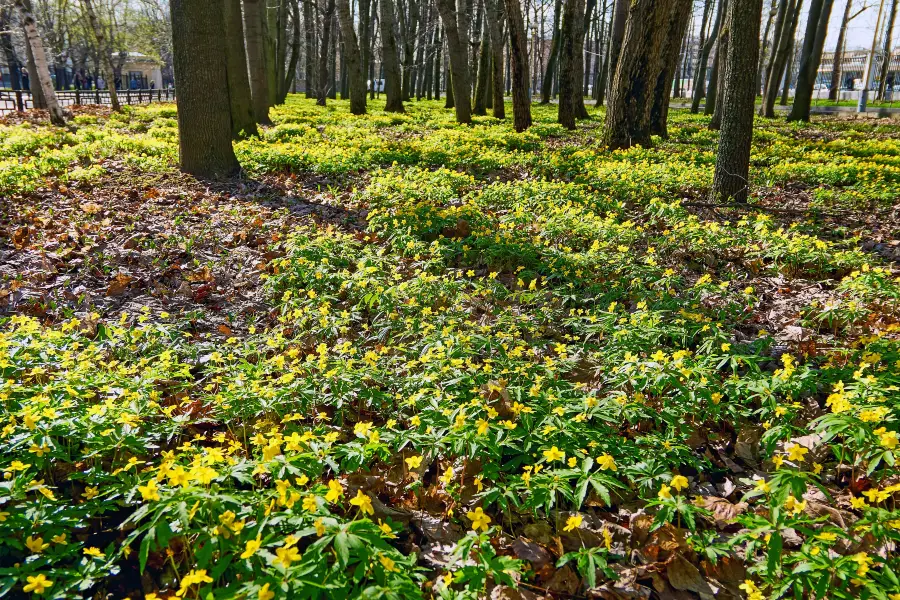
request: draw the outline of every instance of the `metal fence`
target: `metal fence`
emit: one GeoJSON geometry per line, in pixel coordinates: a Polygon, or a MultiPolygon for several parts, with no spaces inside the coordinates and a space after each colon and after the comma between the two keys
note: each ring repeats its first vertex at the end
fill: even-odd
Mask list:
{"type": "MultiPolygon", "coordinates": [[[[175,89],[169,88],[165,89],[134,89],[118,90],[119,103],[128,105],[149,104],[156,102],[171,102],[175,100],[175,89]]],[[[56,92],[58,100],[62,106],[83,105],[111,105],[110,94],[109,90],[63,90],[56,92]]],[[[0,90],[0,115],[33,108],[33,102],[32,93],[27,90],[0,90]]]]}

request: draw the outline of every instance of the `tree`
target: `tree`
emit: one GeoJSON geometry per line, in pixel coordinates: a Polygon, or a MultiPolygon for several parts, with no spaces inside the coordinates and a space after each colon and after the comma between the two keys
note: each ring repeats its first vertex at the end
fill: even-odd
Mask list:
{"type": "Polygon", "coordinates": [[[316,81],[316,67],[315,62],[318,54],[317,49],[316,22],[314,17],[313,0],[302,0],[303,4],[303,16],[305,31],[305,59],[304,66],[305,88],[305,95],[307,99],[316,97],[317,88],[316,81]]]}
{"type": "MultiPolygon", "coordinates": [[[[444,27],[444,34],[447,44],[450,66],[450,84],[453,88],[453,105],[458,123],[467,124],[471,123],[471,90],[469,70],[468,41],[469,17],[465,9],[465,0],[436,0],[437,7],[444,27]]],[[[523,67],[527,73],[527,53],[525,59],[526,63],[523,67]]],[[[449,85],[448,87],[448,101],[450,100],[449,85]]]]}
{"type": "Polygon", "coordinates": [[[838,93],[840,88],[841,68],[842,63],[847,30],[849,23],[869,7],[865,6],[851,17],[852,0],[847,0],[840,27],[832,64],[831,79],[829,90],[829,99],[833,101],[838,99],[838,93]]]}
{"type": "Polygon", "coordinates": [[[578,40],[583,40],[585,0],[565,0],[562,20],[560,40],[560,91],[558,107],[558,122],[569,129],[575,129],[576,118],[580,117],[576,97],[581,99],[583,104],[582,91],[578,74],[580,66],[578,58],[583,49],[579,49],[578,40]]]}
{"type": "MultiPolygon", "coordinates": [[[[730,37],[729,27],[724,27],[720,33],[716,54],[715,65],[713,71],[715,79],[711,82],[704,113],[713,115],[708,125],[710,129],[717,130],[720,128],[722,116],[724,108],[722,100],[725,90],[725,67],[724,62],[726,58],[727,54],[730,37]]],[[[754,91],[755,89],[755,77],[754,79],[754,91]]],[[[727,10],[730,10],[730,5],[727,10]]]]}
{"type": "Polygon", "coordinates": [[[556,75],[560,46],[560,23],[562,14],[563,4],[562,0],[555,0],[553,25],[551,37],[551,49],[542,81],[540,104],[549,104],[552,96],[553,81],[556,75]]]}
{"type": "Polygon", "coordinates": [[[803,0],[782,0],[785,4],[785,11],[779,27],[778,17],[776,17],[776,38],[777,42],[773,44],[774,51],[767,72],[763,101],[759,114],[768,118],[774,118],[775,114],[774,106],[778,95],[780,85],[787,64],[790,47],[794,38],[799,15],[803,0]]]}
{"type": "Polygon", "coordinates": [[[270,124],[269,111],[269,90],[266,66],[265,47],[265,37],[263,29],[263,21],[262,0],[243,0],[244,11],[243,12],[246,49],[254,117],[257,123],[270,124]]]}
{"type": "MultiPolygon", "coordinates": [[[[333,43],[331,39],[333,18],[335,9],[335,0],[327,0],[325,6],[323,16],[323,25],[321,43],[321,52],[319,56],[319,60],[317,81],[318,85],[317,94],[317,105],[322,106],[326,106],[326,99],[333,88],[329,80],[329,48],[333,43]]],[[[332,69],[330,74],[334,75],[334,69],[332,69]]]]}
{"type": "Polygon", "coordinates": [[[223,17],[225,37],[225,55],[231,118],[232,124],[232,134],[235,139],[245,136],[256,136],[258,132],[253,110],[252,97],[247,66],[247,57],[245,52],[242,13],[240,0],[223,0],[223,17]]]}
{"type": "Polygon", "coordinates": [[[613,87],[610,93],[603,134],[604,143],[611,148],[627,148],[634,144],[649,146],[651,142],[651,133],[649,124],[653,93],[661,68],[661,51],[664,39],[670,34],[667,27],[672,0],[633,0],[628,16],[623,43],[613,87]]]}
{"type": "Polygon", "coordinates": [[[490,85],[491,57],[490,37],[488,29],[488,19],[484,18],[482,25],[482,34],[478,59],[478,65],[473,106],[473,114],[478,115],[486,115],[488,89],[490,85]]]}
{"type": "MultiPolygon", "coordinates": [[[[104,33],[96,14],[91,0],[82,0],[83,6],[87,15],[90,26],[95,38],[98,53],[100,57],[100,65],[104,78],[110,82],[114,82],[114,66],[112,60],[112,50],[107,46],[104,33]]],[[[109,85],[110,102],[113,111],[120,112],[121,107],[115,85],[109,85]]]]}
{"type": "Polygon", "coordinates": [[[225,52],[224,23],[221,10],[210,10],[208,3],[203,0],[171,0],[170,7],[172,19],[174,72],[178,98],[177,104],[180,166],[182,170],[200,177],[222,177],[230,175],[240,169],[232,145],[232,134],[225,52]]]}
{"type": "Polygon", "coordinates": [[[13,10],[13,6],[4,6],[0,8],[0,47],[3,51],[10,75],[11,85],[12,89],[16,90],[21,89],[21,66],[14,47],[12,39],[11,25],[13,10]]]}
{"type": "Polygon", "coordinates": [[[724,63],[725,74],[722,121],[711,194],[715,201],[731,200],[746,203],[748,195],[749,164],[752,139],[755,96],[755,79],[760,43],[759,38],[762,7],[762,0],[731,0],[728,21],[729,41],[724,63]]]}
{"type": "Polygon", "coordinates": [[[889,77],[890,62],[892,54],[893,31],[897,13],[898,0],[892,0],[888,16],[887,24],[884,35],[884,39],[882,55],[881,74],[876,99],[883,102],[885,96],[886,88],[889,77]]]}
{"type": "Polygon", "coordinates": [[[402,84],[399,57],[396,37],[394,33],[394,9],[392,0],[379,0],[381,16],[382,60],[385,76],[385,93],[386,99],[385,112],[404,112],[402,96],[402,84]]]}
{"type": "Polygon", "coordinates": [[[348,81],[350,97],[350,110],[352,114],[361,115],[366,113],[366,83],[361,54],[353,24],[353,18],[351,13],[349,0],[337,0],[337,7],[344,43],[345,57],[348,74],[348,81]]]}
{"type": "Polygon", "coordinates": [[[695,114],[699,112],[700,102],[706,94],[706,84],[707,68],[710,54],[718,36],[722,20],[724,7],[726,0],[719,0],[717,4],[716,15],[712,26],[705,40],[701,43],[700,52],[694,74],[694,85],[690,112],[695,114]]]}
{"type": "Polygon", "coordinates": [[[505,0],[506,15],[509,34],[510,47],[509,51],[511,72],[511,88],[514,122],[514,127],[517,132],[525,131],[531,126],[532,121],[528,91],[528,59],[526,47],[526,34],[519,0],[505,0]]]}
{"type": "Polygon", "coordinates": [[[691,0],[675,0],[671,6],[669,19],[667,27],[670,33],[665,39],[661,52],[663,59],[663,65],[656,82],[651,110],[650,121],[651,133],[667,138],[667,121],[669,106],[677,62],[679,57],[679,50],[686,32],[692,6],[691,0]]]}
{"type": "Polygon", "coordinates": [[[491,69],[492,103],[493,117],[500,119],[505,119],[504,86],[503,63],[503,9],[502,0],[486,0],[491,48],[491,69]]]}
{"type": "Polygon", "coordinates": [[[46,54],[44,48],[30,4],[23,0],[15,0],[15,6],[19,13],[25,35],[27,48],[31,55],[35,73],[31,80],[32,89],[38,83],[44,101],[49,112],[51,123],[58,126],[65,126],[65,117],[56,95],[50,75],[46,54]]]}
{"type": "Polygon", "coordinates": [[[617,69],[629,11],[630,0],[615,0],[614,8],[611,26],[610,41],[608,53],[609,57],[608,78],[606,83],[607,91],[607,95],[611,93],[617,69]]]}
{"type": "Polygon", "coordinates": [[[812,96],[821,59],[829,21],[834,0],[812,0],[807,18],[807,25],[800,58],[798,77],[792,109],[788,117],[788,121],[809,121],[812,96]]]}

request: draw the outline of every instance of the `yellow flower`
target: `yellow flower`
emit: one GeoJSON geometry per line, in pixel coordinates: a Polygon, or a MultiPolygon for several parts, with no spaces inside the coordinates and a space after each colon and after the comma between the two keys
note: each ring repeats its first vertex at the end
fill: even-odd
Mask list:
{"type": "Polygon", "coordinates": [[[805,460],[804,457],[809,451],[809,449],[805,447],[798,444],[793,444],[788,450],[788,459],[797,462],[802,462],[805,460]]]}
{"type": "Polygon", "coordinates": [[[143,500],[148,501],[156,501],[160,500],[157,483],[155,479],[150,479],[145,486],[137,486],[137,490],[141,493],[143,500]]]}
{"type": "Polygon", "coordinates": [[[423,458],[422,456],[412,456],[405,459],[405,462],[410,470],[419,468],[422,462],[423,458]]]}
{"type": "Polygon", "coordinates": [[[342,485],[336,480],[330,480],[328,484],[329,491],[327,492],[325,497],[327,502],[332,503],[336,502],[342,496],[344,491],[342,485]]]}
{"type": "Polygon", "coordinates": [[[681,475],[676,475],[671,481],[671,486],[680,492],[680,491],[688,486],[688,482],[687,478],[681,475]]]}
{"type": "Polygon", "coordinates": [[[196,584],[210,583],[214,580],[206,574],[208,573],[204,568],[199,570],[192,570],[182,577],[179,591],[175,593],[178,596],[184,596],[190,587],[196,584]]]}
{"type": "Polygon", "coordinates": [[[42,573],[35,576],[29,576],[26,578],[27,584],[23,587],[23,591],[27,593],[34,593],[40,595],[44,593],[46,589],[52,586],[52,581],[47,579],[42,573]]]}
{"type": "Polygon", "coordinates": [[[288,547],[281,547],[276,549],[277,558],[273,563],[283,565],[286,569],[290,567],[291,563],[300,559],[300,554],[296,547],[292,546],[288,547]]]}
{"type": "Polygon", "coordinates": [[[303,498],[302,507],[305,511],[310,512],[315,512],[317,509],[317,503],[315,495],[308,495],[303,498]]]}
{"type": "Polygon", "coordinates": [[[444,485],[447,486],[451,483],[454,475],[454,469],[448,466],[444,473],[440,478],[444,485]]]}
{"type": "Polygon", "coordinates": [[[271,600],[275,597],[275,593],[269,590],[270,584],[266,582],[259,590],[257,596],[258,600],[271,600]]]}
{"type": "Polygon", "coordinates": [[[397,570],[395,565],[395,561],[388,557],[383,554],[379,556],[379,561],[385,570],[390,572],[394,572],[397,570]]]}
{"type": "Polygon", "coordinates": [[[106,555],[102,552],[99,548],[95,547],[90,547],[83,550],[84,555],[94,557],[102,557],[106,555]]]}
{"type": "Polygon", "coordinates": [[[551,462],[554,461],[565,460],[565,453],[561,451],[555,445],[549,450],[543,452],[545,459],[551,462]]]}
{"type": "Polygon", "coordinates": [[[720,345],[723,352],[727,352],[730,351],[731,347],[731,344],[729,343],[724,343],[720,345]]]}
{"type": "Polygon", "coordinates": [[[372,505],[371,498],[360,490],[358,490],[356,497],[350,500],[350,504],[358,507],[361,513],[371,515],[375,513],[372,505]]]}
{"type": "Polygon", "coordinates": [[[86,500],[91,500],[99,494],[99,489],[96,487],[86,486],[83,496],[86,500]]]}
{"type": "Polygon", "coordinates": [[[317,534],[320,538],[326,532],[326,528],[321,517],[314,522],[314,526],[317,534]]]}
{"type": "Polygon", "coordinates": [[[392,539],[397,537],[393,532],[391,526],[386,523],[384,523],[379,520],[379,528],[385,536],[392,539]]]}
{"type": "Polygon", "coordinates": [[[858,498],[851,496],[850,500],[852,508],[857,509],[861,509],[869,506],[864,498],[858,498]]]}
{"type": "Polygon", "coordinates": [[[573,515],[568,518],[565,525],[564,530],[568,532],[580,527],[583,521],[582,515],[573,515]]]}
{"type": "Polygon", "coordinates": [[[765,479],[760,478],[756,480],[755,489],[764,493],[767,493],[771,491],[771,489],[769,485],[765,479]]]}
{"type": "Polygon", "coordinates": [[[486,531],[488,528],[491,521],[491,517],[484,513],[482,507],[478,507],[473,511],[468,511],[467,516],[472,522],[472,529],[477,532],[480,529],[486,531]]]}
{"type": "Polygon", "coordinates": [[[258,551],[261,546],[261,536],[259,533],[256,538],[246,542],[245,549],[240,556],[241,559],[246,559],[251,557],[258,551]]]}
{"type": "Polygon", "coordinates": [[[897,447],[900,442],[898,439],[898,433],[894,431],[889,431],[891,432],[882,433],[880,437],[880,444],[886,448],[893,449],[897,447]]]}
{"type": "Polygon", "coordinates": [[[617,466],[612,456],[608,454],[603,454],[596,459],[601,470],[608,470],[617,471],[617,466]]]}
{"type": "Polygon", "coordinates": [[[663,484],[660,489],[658,496],[661,499],[672,499],[671,489],[669,485],[663,484]]]}
{"type": "Polygon", "coordinates": [[[43,538],[39,537],[35,538],[29,535],[25,542],[26,547],[34,554],[39,554],[45,549],[49,547],[49,544],[44,543],[43,538]]]}

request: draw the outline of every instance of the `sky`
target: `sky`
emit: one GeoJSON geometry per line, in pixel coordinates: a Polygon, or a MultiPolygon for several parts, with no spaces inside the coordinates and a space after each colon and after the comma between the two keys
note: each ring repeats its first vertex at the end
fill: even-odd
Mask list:
{"type": "MultiPolygon", "coordinates": [[[[870,50],[879,8],[879,0],[850,0],[854,3],[851,8],[851,16],[867,5],[867,9],[849,23],[847,33],[848,37],[846,46],[847,50],[856,49],[870,50]]],[[[846,5],[846,0],[835,0],[833,7],[825,46],[825,50],[833,50],[836,45],[841,21],[846,5]]],[[[892,0],[885,0],[885,4],[882,17],[883,23],[887,18],[887,14],[892,0]]],[[[896,23],[892,42],[896,44],[898,40],[898,31],[900,23],[896,23]]],[[[805,27],[805,19],[798,26],[799,37],[803,36],[801,27],[805,27]]]]}

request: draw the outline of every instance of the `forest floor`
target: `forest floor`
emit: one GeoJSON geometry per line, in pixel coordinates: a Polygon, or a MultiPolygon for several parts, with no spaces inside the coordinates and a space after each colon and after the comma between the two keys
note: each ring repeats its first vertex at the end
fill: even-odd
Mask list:
{"type": "Polygon", "coordinates": [[[673,110],[667,139],[650,148],[608,153],[597,140],[602,112],[569,133],[554,123],[555,107],[535,107],[535,127],[522,135],[489,116],[460,128],[437,102],[411,103],[406,114],[349,115],[343,101],[324,109],[292,96],[261,136],[235,144],[243,174],[229,182],[200,181],[178,173],[175,106],[77,109],[71,128],[50,128],[38,112],[0,118],[0,331],[5,427],[0,437],[6,482],[0,491],[0,589],[51,597],[271,597],[731,598],[792,594],[834,598],[886,598],[898,588],[900,359],[900,122],[841,115],[803,125],[758,119],[752,157],[750,206],[720,206],[706,200],[718,139],[703,117],[673,110]]]}

